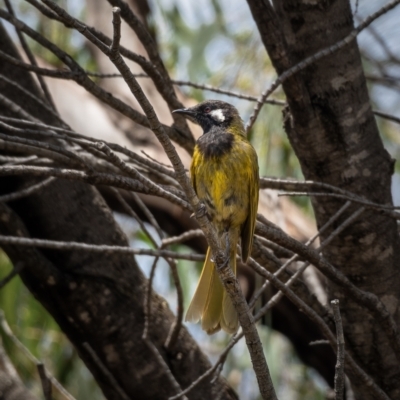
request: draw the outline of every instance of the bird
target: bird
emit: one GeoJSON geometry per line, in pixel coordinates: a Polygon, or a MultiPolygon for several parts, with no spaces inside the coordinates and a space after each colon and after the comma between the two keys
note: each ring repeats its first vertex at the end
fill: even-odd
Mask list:
{"type": "MultiPolygon", "coordinates": [[[[237,245],[240,240],[242,261],[246,262],[251,252],[259,197],[259,171],[257,153],[247,138],[243,122],[237,109],[227,102],[216,100],[208,100],[191,107],[172,111],[181,114],[199,125],[203,129],[203,133],[197,141],[194,150],[190,171],[192,185],[200,201],[205,207],[207,217],[216,230],[219,246],[224,251],[226,260],[236,276],[236,263],[237,245]]],[[[201,320],[201,328],[210,335],[221,329],[230,334],[236,333],[239,325],[237,313],[228,294],[219,278],[210,248],[208,248],[204,264],[196,290],[184,319],[192,323],[201,320]]]]}

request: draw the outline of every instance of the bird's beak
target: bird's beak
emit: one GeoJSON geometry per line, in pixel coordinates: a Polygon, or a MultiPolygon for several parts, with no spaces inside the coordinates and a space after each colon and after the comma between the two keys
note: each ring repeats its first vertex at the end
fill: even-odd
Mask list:
{"type": "Polygon", "coordinates": [[[194,118],[196,114],[196,112],[190,108],[184,108],[182,109],[178,109],[171,112],[176,113],[187,115],[190,117],[194,118]]]}

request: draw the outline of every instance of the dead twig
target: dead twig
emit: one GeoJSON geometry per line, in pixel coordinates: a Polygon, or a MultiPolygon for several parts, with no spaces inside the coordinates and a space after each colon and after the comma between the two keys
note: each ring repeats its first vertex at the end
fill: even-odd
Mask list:
{"type": "MultiPolygon", "coordinates": [[[[37,366],[42,365],[44,364],[34,356],[23,344],[15,335],[12,331],[5,318],[3,310],[0,310],[0,324],[3,331],[12,341],[27,357],[27,358],[37,366]]],[[[76,400],[57,380],[54,376],[50,374],[48,370],[44,366],[45,372],[46,370],[46,375],[50,381],[53,386],[68,400],[76,400]]]]}
{"type": "Polygon", "coordinates": [[[334,387],[335,395],[335,400],[343,400],[345,381],[344,369],[345,367],[345,346],[343,329],[339,305],[339,301],[340,300],[336,299],[331,301],[333,312],[334,319],[336,327],[337,349],[337,360],[335,368],[335,377],[334,379],[335,383],[334,387]]]}
{"type": "Polygon", "coordinates": [[[103,374],[109,383],[123,400],[132,400],[126,393],[119,384],[116,379],[112,374],[106,367],[99,357],[87,341],[81,345],[87,352],[103,374]]]}
{"type": "Polygon", "coordinates": [[[122,246],[102,245],[95,245],[86,243],[76,242],[56,241],[41,239],[36,239],[13,236],[8,236],[0,235],[0,243],[5,244],[53,249],[62,250],[78,250],[103,253],[110,252],[125,253],[135,255],[147,255],[157,257],[161,257],[177,259],[184,259],[192,261],[204,261],[205,257],[204,255],[189,254],[184,254],[162,249],[155,250],[149,249],[136,249],[122,246]]]}
{"type": "Polygon", "coordinates": [[[18,263],[18,264],[14,266],[11,272],[4,278],[0,282],[0,289],[7,285],[14,277],[18,275],[20,271],[24,268],[24,265],[22,263],[18,263]]]}
{"type": "Polygon", "coordinates": [[[37,363],[37,368],[40,378],[42,386],[43,393],[45,400],[52,400],[52,387],[51,382],[46,373],[46,368],[45,370],[44,364],[40,363],[38,365],[37,363]]]}

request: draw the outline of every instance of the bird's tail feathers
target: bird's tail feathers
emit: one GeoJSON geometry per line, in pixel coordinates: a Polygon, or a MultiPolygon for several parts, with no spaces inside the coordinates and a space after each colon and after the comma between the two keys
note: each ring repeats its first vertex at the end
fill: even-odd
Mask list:
{"type": "Polygon", "coordinates": [[[207,302],[208,294],[214,270],[214,266],[211,260],[211,252],[209,247],[207,251],[206,257],[195,293],[192,299],[188,309],[185,317],[185,321],[196,323],[202,318],[202,315],[207,302]]]}
{"type": "MultiPolygon", "coordinates": [[[[213,334],[222,328],[226,332],[232,334],[236,332],[238,328],[238,317],[231,300],[229,296],[224,288],[214,264],[211,259],[211,252],[208,247],[206,258],[199,281],[198,285],[185,317],[185,321],[196,322],[201,319],[202,329],[209,334],[213,334]]],[[[230,257],[229,264],[236,276],[236,245],[230,252],[230,257]]]]}

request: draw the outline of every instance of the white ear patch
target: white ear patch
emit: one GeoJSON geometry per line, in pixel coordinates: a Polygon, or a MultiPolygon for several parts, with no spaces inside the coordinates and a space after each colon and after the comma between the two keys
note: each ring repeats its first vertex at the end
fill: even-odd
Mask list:
{"type": "Polygon", "coordinates": [[[222,122],[226,119],[225,118],[223,111],[221,109],[217,109],[212,111],[211,110],[210,114],[215,121],[222,122]]]}

